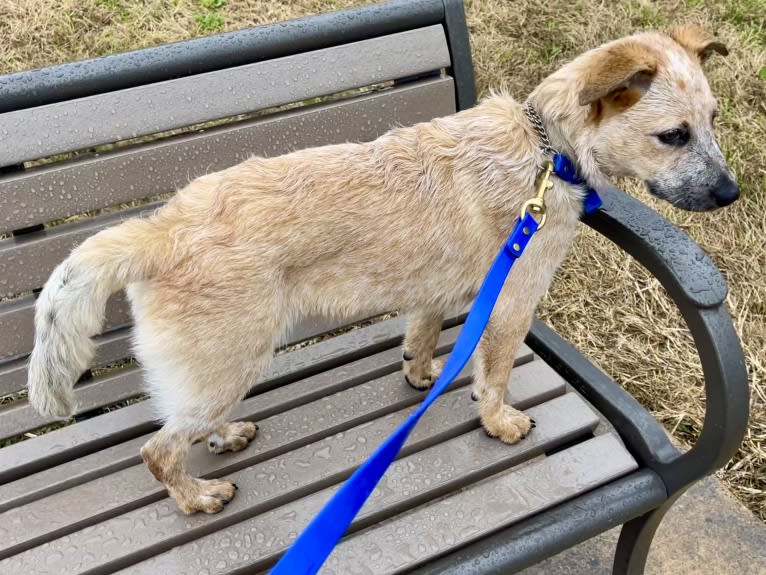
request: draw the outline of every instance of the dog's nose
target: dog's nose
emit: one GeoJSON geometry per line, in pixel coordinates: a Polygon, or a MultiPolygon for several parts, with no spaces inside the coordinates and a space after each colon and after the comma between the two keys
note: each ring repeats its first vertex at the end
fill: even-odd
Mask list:
{"type": "Polygon", "coordinates": [[[713,195],[718,206],[721,207],[727,206],[739,198],[739,189],[735,181],[727,175],[721,175],[718,180],[713,190],[713,195]]]}

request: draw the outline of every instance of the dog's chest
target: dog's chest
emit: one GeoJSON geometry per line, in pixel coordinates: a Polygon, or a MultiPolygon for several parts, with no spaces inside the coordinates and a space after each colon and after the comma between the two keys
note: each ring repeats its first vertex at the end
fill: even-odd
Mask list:
{"type": "Polygon", "coordinates": [[[545,197],[546,211],[546,218],[544,226],[537,232],[530,242],[527,251],[522,257],[536,260],[542,268],[550,269],[552,274],[565,256],[573,243],[582,209],[582,194],[580,190],[563,182],[556,181],[545,197]]]}

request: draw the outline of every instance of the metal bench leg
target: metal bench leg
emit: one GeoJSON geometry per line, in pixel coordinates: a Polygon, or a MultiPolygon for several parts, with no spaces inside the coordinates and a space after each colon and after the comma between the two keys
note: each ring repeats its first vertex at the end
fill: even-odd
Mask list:
{"type": "Polygon", "coordinates": [[[626,523],[622,527],[616,549],[612,575],[643,575],[647,558],[652,541],[656,531],[665,514],[684,491],[684,489],[672,496],[660,507],[626,523]]]}

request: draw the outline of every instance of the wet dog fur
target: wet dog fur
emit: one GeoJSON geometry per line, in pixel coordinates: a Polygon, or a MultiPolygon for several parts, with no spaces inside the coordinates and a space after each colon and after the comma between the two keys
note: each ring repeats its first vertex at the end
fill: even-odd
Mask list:
{"type": "MultiPolygon", "coordinates": [[[[183,465],[191,443],[203,439],[213,453],[244,449],[258,428],[250,422],[227,423],[228,414],[266,367],[279,340],[301,316],[322,314],[342,319],[396,308],[410,317],[404,345],[404,374],[412,386],[426,390],[441,370],[433,356],[444,312],[469,303],[533,188],[543,157],[538,136],[517,102],[505,95],[492,95],[472,109],[414,126],[394,129],[370,143],[351,143],[308,149],[273,158],[254,157],[234,167],[196,179],[150,217],[126,222],[89,238],[55,269],[37,301],[35,345],[29,368],[29,400],[40,412],[65,417],[74,413],[73,384],[93,356],[91,336],[99,332],[108,295],[126,286],[135,319],[135,351],[146,373],[146,384],[164,426],[140,451],[149,468],[184,512],[217,512],[235,493],[230,481],[193,479],[183,465]]],[[[529,97],[544,122],[554,148],[574,158],[582,175],[597,189],[619,175],[642,179],[652,193],[686,210],[710,210],[735,200],[739,191],[712,134],[716,103],[700,65],[713,52],[726,53],[725,47],[702,29],[684,25],[667,34],[643,32],[588,51],[544,80],[529,97]]],[[[535,309],[572,242],[582,206],[582,191],[557,179],[547,195],[548,220],[512,271],[476,353],[474,389],[481,421],[488,433],[509,444],[521,440],[534,427],[530,418],[503,401],[516,350],[528,330],[535,309]]]]}

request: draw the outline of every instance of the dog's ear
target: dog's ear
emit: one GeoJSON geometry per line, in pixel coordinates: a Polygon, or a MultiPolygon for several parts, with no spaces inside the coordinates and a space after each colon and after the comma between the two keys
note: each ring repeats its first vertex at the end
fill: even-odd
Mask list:
{"type": "Polygon", "coordinates": [[[647,90],[657,71],[658,65],[658,56],[649,46],[637,41],[624,41],[611,46],[597,56],[585,72],[579,98],[579,104],[583,106],[604,102],[618,109],[625,109],[636,103],[647,90]]]}
{"type": "Polygon", "coordinates": [[[723,43],[719,41],[709,32],[695,25],[688,24],[675,27],[670,33],[670,37],[685,49],[692,56],[698,58],[700,62],[704,62],[715,52],[724,56],[728,55],[728,49],[723,43]]]}

